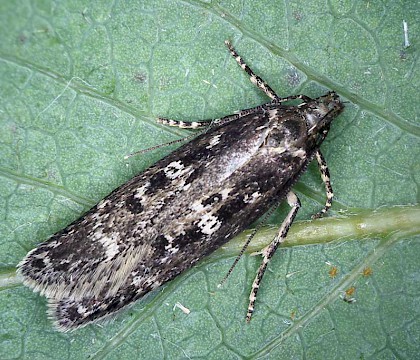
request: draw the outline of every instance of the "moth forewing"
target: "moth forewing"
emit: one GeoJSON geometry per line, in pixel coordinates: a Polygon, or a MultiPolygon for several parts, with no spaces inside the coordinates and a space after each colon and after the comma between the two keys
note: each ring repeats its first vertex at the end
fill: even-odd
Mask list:
{"type": "MultiPolygon", "coordinates": [[[[299,198],[290,190],[313,158],[317,159],[327,191],[327,202],[320,214],[326,212],[331,205],[332,193],[327,166],[318,148],[329,131],[330,123],[344,107],[334,91],[316,99],[301,95],[281,98],[247,66],[228,42],[229,50],[254,83],[273,100],[268,103],[213,121],[211,126],[204,132],[115,190],[83,216],[30,252],[18,266],[26,285],[46,296],[49,301],[49,313],[59,330],[67,331],[106,317],[127,306],[162,284],[172,279],[215,250],[243,230],[269,209],[286,198],[292,208],[275,239],[263,252],[263,261],[252,287],[247,319],[251,318],[260,281],[270,259],[283,240],[300,206],[299,198]],[[301,99],[300,105],[285,105],[290,99],[301,99]]],[[[160,119],[161,123],[188,127],[183,121],[160,119]]],[[[196,121],[193,128],[201,128],[202,122],[196,121]]]]}

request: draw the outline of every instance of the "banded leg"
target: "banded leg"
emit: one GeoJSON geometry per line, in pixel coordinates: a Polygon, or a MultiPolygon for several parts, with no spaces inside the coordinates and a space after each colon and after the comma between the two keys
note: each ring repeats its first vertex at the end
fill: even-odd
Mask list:
{"type": "Polygon", "coordinates": [[[277,105],[281,103],[293,100],[297,100],[298,99],[303,101],[302,103],[297,105],[297,107],[301,107],[305,105],[306,105],[306,103],[314,101],[314,99],[302,94],[298,94],[300,95],[293,95],[282,98],[278,98],[273,100],[270,102],[263,105],[262,106],[268,107],[271,105],[277,105]]]}
{"type": "Polygon", "coordinates": [[[149,148],[141,150],[125,156],[125,159],[137,155],[144,153],[163,147],[171,145],[178,143],[187,141],[197,136],[206,131],[213,126],[223,124],[237,119],[240,117],[251,114],[261,111],[264,111],[264,107],[270,103],[265,104],[261,105],[255,107],[239,111],[234,114],[226,116],[222,118],[207,120],[203,120],[192,122],[187,122],[176,120],[164,118],[157,118],[156,121],[161,124],[168,126],[176,127],[184,129],[200,129],[205,128],[198,133],[194,133],[183,138],[175,140],[169,142],[164,144],[160,144],[149,148]]]}
{"type": "MultiPolygon", "coordinates": [[[[177,127],[185,129],[195,129],[203,127],[209,126],[209,122],[193,122],[191,123],[169,119],[161,118],[157,118],[157,122],[164,125],[177,127]]],[[[142,154],[164,147],[172,145],[190,140],[194,138],[199,134],[194,133],[179,139],[173,140],[164,144],[160,144],[144,149],[131,153],[125,156],[124,159],[127,159],[134,156],[142,154]]]]}
{"type": "Polygon", "coordinates": [[[238,54],[231,44],[228,40],[227,41],[226,39],[225,44],[228,48],[231,54],[235,59],[242,69],[245,70],[250,77],[250,81],[263,91],[267,96],[274,100],[278,100],[279,98],[275,92],[271,88],[267,83],[254,73],[238,54]]]}
{"type": "MultiPolygon", "coordinates": [[[[243,113],[248,110],[242,110],[237,113],[221,118],[205,120],[196,121],[192,122],[187,122],[170,119],[162,118],[157,118],[157,122],[166,126],[170,126],[185,129],[194,129],[209,128],[215,125],[217,125],[232,121],[244,115],[243,113]]],[[[250,112],[258,107],[249,109],[250,112]]]]}
{"type": "Polygon", "coordinates": [[[318,218],[322,216],[331,208],[332,202],[334,195],[330,180],[330,176],[328,167],[324,157],[323,156],[322,154],[318,149],[315,154],[317,159],[318,165],[321,175],[321,177],[325,185],[327,199],[324,208],[316,214],[311,217],[314,219],[318,218]]]}
{"type": "Polygon", "coordinates": [[[240,117],[251,114],[256,113],[260,111],[264,111],[265,107],[273,103],[271,102],[251,108],[238,111],[231,115],[226,116],[221,118],[204,120],[197,121],[191,122],[187,122],[176,120],[164,118],[157,118],[157,122],[166,126],[170,126],[185,129],[197,129],[219,125],[238,119],[240,117]]]}
{"type": "Polygon", "coordinates": [[[209,126],[209,122],[205,121],[201,121],[187,122],[169,119],[163,118],[157,118],[157,122],[164,125],[169,126],[176,127],[184,129],[195,129],[209,126]]]}
{"type": "Polygon", "coordinates": [[[242,110],[238,111],[231,115],[226,116],[221,118],[204,120],[197,121],[191,122],[187,122],[176,120],[164,118],[157,118],[157,122],[166,126],[170,126],[185,129],[197,129],[219,125],[232,121],[244,116],[256,113],[262,111],[262,112],[266,111],[270,109],[270,105],[276,105],[280,103],[298,99],[304,101],[303,103],[298,105],[299,106],[306,105],[304,104],[313,100],[305,95],[294,95],[283,98],[278,98],[272,101],[255,107],[242,110]]]}
{"type": "Polygon", "coordinates": [[[251,68],[246,64],[236,51],[230,42],[226,39],[225,43],[233,57],[234,57],[236,61],[243,70],[247,72],[250,77],[250,81],[259,88],[269,97],[276,103],[286,102],[287,101],[296,99],[300,99],[306,102],[313,100],[305,95],[299,95],[291,96],[284,98],[280,98],[274,91],[265,81],[255,74],[251,68]]]}
{"type": "Polygon", "coordinates": [[[249,298],[249,304],[247,313],[246,320],[248,323],[251,319],[254,309],[257,293],[262,279],[268,264],[271,258],[274,254],[277,248],[284,240],[295,217],[301,205],[299,200],[297,196],[291,191],[287,195],[287,201],[291,208],[287,216],[279,229],[278,233],[271,243],[263,250],[263,260],[258,271],[253,283],[251,292],[249,298]]]}
{"type": "Polygon", "coordinates": [[[278,204],[272,206],[265,214],[261,221],[252,232],[243,246],[240,252],[235,259],[233,263],[224,277],[220,282],[218,285],[218,289],[222,286],[233,271],[235,267],[243,255],[252,240],[255,236],[259,230],[266,222],[268,218],[272,215],[278,204]]]}

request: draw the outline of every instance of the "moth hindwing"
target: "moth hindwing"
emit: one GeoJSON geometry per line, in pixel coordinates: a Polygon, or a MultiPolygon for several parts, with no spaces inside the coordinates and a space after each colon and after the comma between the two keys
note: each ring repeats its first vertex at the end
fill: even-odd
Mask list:
{"type": "MultiPolygon", "coordinates": [[[[290,190],[313,158],[317,160],[327,191],[327,203],[317,216],[327,212],[333,196],[326,163],[319,149],[329,130],[331,121],[344,109],[335,91],[314,99],[301,95],[281,98],[245,64],[230,44],[226,42],[229,50],[239,64],[248,74],[253,83],[271,98],[270,102],[214,121],[205,131],[117,189],[80,218],[28,253],[17,267],[24,278],[24,283],[48,298],[48,312],[59,330],[64,331],[74,329],[113,314],[189,268],[243,230],[262,215],[285,199],[291,205],[291,209],[271,244],[263,250],[263,260],[253,284],[246,319],[250,321],[260,281],[269,261],[278,246],[284,239],[300,206],[299,198],[290,190]],[[286,101],[300,99],[300,105],[286,105],[286,101]]],[[[190,124],[159,118],[160,123],[198,129],[209,122],[194,122],[190,124]]]]}

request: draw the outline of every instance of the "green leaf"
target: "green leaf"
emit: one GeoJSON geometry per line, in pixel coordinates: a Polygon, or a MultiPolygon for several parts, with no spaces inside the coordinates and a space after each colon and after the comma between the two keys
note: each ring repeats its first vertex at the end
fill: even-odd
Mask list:
{"type": "MultiPolygon", "coordinates": [[[[0,279],[0,358],[61,359],[98,358],[117,359],[205,358],[212,359],[266,358],[349,359],[414,359],[420,352],[419,298],[420,212],[418,193],[420,177],[418,45],[418,7],[414,1],[309,1],[305,2],[247,1],[132,1],[56,2],[46,1],[0,1],[0,279]],[[13,269],[29,250],[71,222],[115,188],[172,150],[167,147],[125,160],[126,154],[183,137],[187,132],[155,124],[156,115],[185,120],[215,118],[268,101],[250,82],[225,49],[223,41],[229,38],[250,66],[282,96],[302,93],[317,97],[331,88],[347,101],[345,112],[335,121],[323,148],[331,173],[336,199],[329,218],[307,221],[323,204],[325,194],[315,165],[311,166],[295,188],[304,205],[284,247],[279,249],[269,266],[260,290],[253,319],[249,325],[244,322],[250,288],[261,258],[246,254],[222,288],[216,288],[239,252],[246,235],[242,235],[192,269],[108,322],[64,334],[54,331],[46,315],[46,300],[22,286],[13,269]],[[340,298],[354,286],[356,303],[349,304],[340,298]],[[404,47],[403,19],[407,22],[410,47],[404,47]],[[177,302],[192,311],[184,314],[177,302]]],[[[257,251],[270,242],[288,208],[284,204],[259,233],[248,252],[257,251]]]]}

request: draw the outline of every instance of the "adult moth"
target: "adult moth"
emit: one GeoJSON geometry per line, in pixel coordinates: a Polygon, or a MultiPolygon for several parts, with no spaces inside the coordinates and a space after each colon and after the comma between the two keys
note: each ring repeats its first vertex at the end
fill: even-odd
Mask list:
{"type": "MultiPolygon", "coordinates": [[[[243,62],[230,43],[226,42],[229,50],[243,70],[249,74],[251,81],[272,100],[268,103],[216,120],[201,134],[118,188],[79,219],[28,253],[17,267],[29,287],[47,297],[49,314],[60,331],[71,330],[113,314],[189,268],[243,230],[267,211],[286,199],[291,209],[271,244],[263,250],[263,260],[253,284],[246,319],[251,319],[260,282],[270,259],[286,235],[300,206],[299,199],[291,189],[313,158],[317,160],[327,192],[327,202],[317,217],[329,210],[333,195],[327,166],[319,148],[328,133],[332,121],[345,107],[334,91],[314,99],[301,95],[281,98],[243,62]],[[301,100],[298,105],[285,104],[291,100],[301,100]]],[[[204,121],[188,123],[160,118],[161,123],[189,128],[198,128],[210,124],[204,121]]]]}

